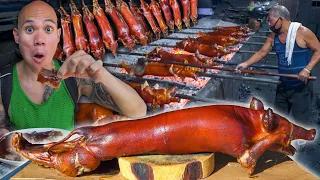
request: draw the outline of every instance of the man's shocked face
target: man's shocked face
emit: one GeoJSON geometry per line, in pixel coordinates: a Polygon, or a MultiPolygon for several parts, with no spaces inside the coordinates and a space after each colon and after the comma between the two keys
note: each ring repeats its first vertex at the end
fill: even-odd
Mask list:
{"type": "Polygon", "coordinates": [[[55,52],[60,39],[61,30],[57,28],[57,18],[55,12],[51,6],[41,1],[34,1],[22,9],[19,16],[18,29],[14,29],[13,32],[16,43],[18,43],[20,51],[24,59],[35,71],[39,71],[43,67],[49,67],[55,52]]]}

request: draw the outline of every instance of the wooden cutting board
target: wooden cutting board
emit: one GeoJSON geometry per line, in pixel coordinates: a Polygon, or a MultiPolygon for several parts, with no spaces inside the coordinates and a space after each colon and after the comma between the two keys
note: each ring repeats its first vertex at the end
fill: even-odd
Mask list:
{"type": "MultiPolygon", "coordinates": [[[[215,163],[214,172],[208,177],[203,180],[223,180],[227,179],[248,180],[268,180],[272,179],[277,180],[314,180],[318,179],[318,178],[301,167],[295,162],[283,154],[271,152],[265,152],[260,158],[258,162],[257,167],[254,173],[251,177],[247,174],[237,161],[236,158],[226,155],[219,153],[215,153],[215,163]]],[[[44,179],[83,180],[127,180],[121,174],[119,168],[117,159],[113,159],[115,160],[102,162],[100,166],[94,171],[75,178],[65,176],[58,171],[54,169],[48,168],[44,168],[34,163],[31,163],[10,179],[17,180],[44,179]]]]}
{"type": "Polygon", "coordinates": [[[195,179],[201,179],[209,176],[213,172],[214,168],[214,153],[197,153],[199,154],[179,155],[146,155],[140,156],[120,157],[118,161],[120,169],[121,174],[126,178],[130,180],[140,180],[144,179],[153,180],[162,180],[195,179]]]}

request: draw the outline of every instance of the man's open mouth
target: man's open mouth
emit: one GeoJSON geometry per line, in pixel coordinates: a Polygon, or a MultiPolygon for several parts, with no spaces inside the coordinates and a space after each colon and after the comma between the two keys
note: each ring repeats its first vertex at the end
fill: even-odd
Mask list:
{"type": "Polygon", "coordinates": [[[45,55],[46,54],[38,52],[34,54],[33,58],[38,62],[42,61],[44,59],[45,55]]]}

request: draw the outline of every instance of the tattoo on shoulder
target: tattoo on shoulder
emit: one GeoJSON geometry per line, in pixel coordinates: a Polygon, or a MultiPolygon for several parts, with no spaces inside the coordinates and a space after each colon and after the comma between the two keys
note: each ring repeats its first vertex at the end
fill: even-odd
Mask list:
{"type": "Polygon", "coordinates": [[[93,87],[93,91],[91,100],[96,103],[102,106],[115,111],[121,113],[121,111],[114,101],[109,93],[105,92],[101,84],[95,83],[90,79],[82,79],[78,78],[76,79],[77,85],[78,87],[84,85],[89,85],[93,87]]]}
{"type": "Polygon", "coordinates": [[[53,92],[54,89],[51,87],[47,85],[46,84],[45,89],[43,96],[43,99],[42,103],[46,102],[49,98],[53,92]]]}

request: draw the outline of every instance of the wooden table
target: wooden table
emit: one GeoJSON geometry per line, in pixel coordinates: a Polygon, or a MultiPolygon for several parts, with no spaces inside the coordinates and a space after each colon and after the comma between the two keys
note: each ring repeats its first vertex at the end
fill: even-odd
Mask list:
{"type": "MultiPolygon", "coordinates": [[[[236,160],[236,159],[230,156],[218,153],[215,154],[215,169],[212,175],[204,179],[207,180],[222,179],[253,180],[251,179],[266,180],[313,180],[318,178],[301,167],[299,165],[283,154],[271,152],[265,152],[258,162],[257,167],[253,175],[250,177],[244,170],[236,160]]],[[[79,179],[79,180],[86,179],[91,179],[126,180],[119,172],[118,164],[117,159],[113,159],[115,160],[103,162],[94,172],[88,173],[76,178],[67,177],[54,169],[48,168],[44,168],[36,164],[31,163],[11,178],[14,180],[37,179],[79,179]]]]}

